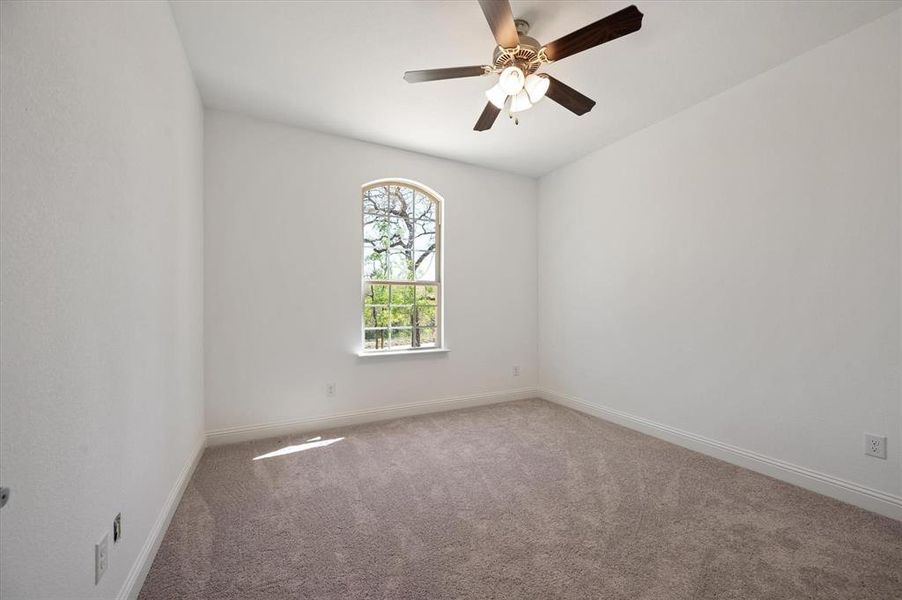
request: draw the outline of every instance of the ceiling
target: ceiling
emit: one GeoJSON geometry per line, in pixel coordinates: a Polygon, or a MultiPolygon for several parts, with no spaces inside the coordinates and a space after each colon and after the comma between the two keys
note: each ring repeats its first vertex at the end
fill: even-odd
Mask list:
{"type": "MultiPolygon", "coordinates": [[[[411,84],[402,80],[403,71],[490,63],[494,40],[476,0],[444,1],[301,2],[173,0],[173,11],[205,105],[322,131],[516,173],[537,177],[643,128],[900,7],[900,1],[872,2],[716,2],[634,1],[645,15],[641,31],[547,66],[547,72],[597,101],[593,111],[579,118],[548,99],[522,115],[518,126],[502,115],[489,132],[474,132],[473,127],[486,102],[482,92],[494,84],[495,76],[411,84]]],[[[628,5],[629,1],[512,1],[513,14],[531,22],[530,34],[544,44],[628,5]]]]}

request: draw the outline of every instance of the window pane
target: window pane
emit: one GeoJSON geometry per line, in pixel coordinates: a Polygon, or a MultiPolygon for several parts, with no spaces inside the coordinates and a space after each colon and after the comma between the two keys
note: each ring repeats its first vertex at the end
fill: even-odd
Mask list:
{"type": "Polygon", "coordinates": [[[411,329],[409,328],[404,329],[400,328],[391,328],[391,348],[396,349],[409,348],[411,344],[411,329]]]}
{"type": "Polygon", "coordinates": [[[398,306],[393,304],[391,308],[391,321],[390,326],[395,327],[408,327],[412,325],[411,318],[412,311],[411,310],[411,306],[398,306]]]}
{"type": "Polygon", "coordinates": [[[396,216],[402,212],[402,200],[403,196],[402,189],[395,185],[384,186],[386,199],[384,207],[385,214],[396,216]]]}
{"type": "Polygon", "coordinates": [[[409,285],[391,285],[391,304],[394,306],[409,306],[415,303],[415,291],[417,286],[409,285]]]}
{"type": "Polygon", "coordinates": [[[408,187],[398,186],[392,186],[391,190],[394,201],[392,205],[393,213],[408,220],[413,219],[414,199],[414,190],[408,187]]]}
{"type": "Polygon", "coordinates": [[[436,344],[436,332],[435,328],[431,327],[429,328],[420,328],[415,331],[413,342],[418,347],[434,347],[436,344]]]}
{"type": "Polygon", "coordinates": [[[388,336],[387,329],[379,329],[375,330],[364,330],[364,349],[369,350],[375,350],[387,348],[388,344],[387,342],[388,336]]]}
{"type": "Polygon", "coordinates": [[[367,284],[366,283],[364,291],[364,305],[383,305],[387,306],[389,302],[389,285],[367,284]]]}
{"type": "Polygon", "coordinates": [[[365,305],[363,309],[364,323],[364,327],[368,328],[379,327],[388,327],[389,311],[387,307],[372,306],[373,305],[367,306],[365,305]]]}
{"type": "Polygon", "coordinates": [[[364,195],[364,214],[375,214],[385,216],[398,215],[401,208],[401,192],[397,186],[381,186],[368,190],[364,195]]]}
{"type": "Polygon", "coordinates": [[[384,215],[388,213],[388,201],[387,188],[383,187],[378,187],[365,190],[364,195],[363,210],[365,214],[380,214],[384,215]]]}
{"type": "MultiPolygon", "coordinates": [[[[387,279],[412,280],[411,257],[411,234],[406,221],[397,217],[374,217],[378,220],[374,225],[379,231],[381,245],[373,251],[388,254],[383,264],[386,268],[380,277],[371,277],[387,279]]],[[[365,236],[365,240],[370,239],[365,236]]]]}
{"type": "Polygon", "coordinates": [[[431,285],[425,286],[421,285],[416,287],[416,303],[421,306],[428,305],[437,305],[437,286],[431,285]]]}
{"type": "Polygon", "coordinates": [[[388,252],[390,244],[391,232],[390,222],[387,218],[370,215],[364,215],[364,277],[368,279],[386,279],[389,273],[388,264],[388,252]]]}
{"type": "Polygon", "coordinates": [[[413,268],[412,270],[413,260],[410,250],[404,247],[396,247],[391,249],[389,257],[389,266],[390,274],[388,278],[403,281],[413,281],[413,268]]]}
{"type": "Polygon", "coordinates": [[[415,270],[415,276],[417,280],[421,280],[432,281],[436,280],[435,256],[434,247],[427,247],[423,249],[416,249],[413,262],[415,270]]]}
{"type": "Polygon", "coordinates": [[[417,325],[421,327],[434,327],[436,324],[436,307],[434,306],[418,305],[416,310],[417,320],[417,325]]]}
{"type": "Polygon", "coordinates": [[[435,208],[436,207],[435,203],[419,191],[416,191],[415,196],[414,218],[423,221],[435,221],[435,217],[436,213],[435,208]]]}
{"type": "Polygon", "coordinates": [[[435,222],[418,222],[414,226],[415,233],[414,244],[414,261],[415,275],[418,280],[435,280],[435,253],[436,247],[435,222]]]}

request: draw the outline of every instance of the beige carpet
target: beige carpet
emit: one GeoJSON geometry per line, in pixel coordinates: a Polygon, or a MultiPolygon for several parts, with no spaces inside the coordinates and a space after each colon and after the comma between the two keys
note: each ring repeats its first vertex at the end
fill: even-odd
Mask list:
{"type": "Polygon", "coordinates": [[[166,598],[467,599],[622,598],[639,599],[902,599],[902,524],[541,400],[529,400],[207,450],[181,502],[140,595],[145,600],[166,598]],[[281,449],[296,451],[258,460],[254,458],[281,449]]]}

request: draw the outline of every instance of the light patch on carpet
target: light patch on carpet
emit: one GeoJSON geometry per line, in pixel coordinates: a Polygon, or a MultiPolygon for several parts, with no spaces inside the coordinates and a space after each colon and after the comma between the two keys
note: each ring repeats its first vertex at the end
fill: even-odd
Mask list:
{"type": "Polygon", "coordinates": [[[345,439],[344,437],[335,438],[323,440],[319,437],[310,440],[302,444],[289,446],[255,457],[253,461],[269,458],[277,457],[304,451],[316,448],[325,447],[345,439]]]}

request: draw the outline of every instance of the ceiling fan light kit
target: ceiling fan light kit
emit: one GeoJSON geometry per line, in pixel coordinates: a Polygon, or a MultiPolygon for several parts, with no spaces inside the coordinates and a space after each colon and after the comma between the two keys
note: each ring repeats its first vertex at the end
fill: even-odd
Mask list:
{"type": "Polygon", "coordinates": [[[503,109],[506,101],[509,96],[501,87],[500,83],[495,83],[497,84],[485,92],[486,98],[495,106],[500,109],[503,109]]]}
{"type": "Polygon", "coordinates": [[[545,96],[550,85],[550,81],[547,75],[543,74],[533,74],[526,78],[525,89],[531,102],[535,104],[545,96]]]}
{"type": "Polygon", "coordinates": [[[525,83],[525,75],[519,66],[508,66],[500,74],[498,84],[505,93],[512,96],[517,94],[522,90],[525,83]]]}
{"type": "Polygon", "coordinates": [[[511,98],[510,113],[517,113],[526,111],[532,107],[529,96],[526,90],[522,90],[511,98]]]}
{"type": "Polygon", "coordinates": [[[491,129],[499,113],[507,107],[508,115],[518,124],[517,114],[526,110],[546,96],[577,115],[584,114],[592,109],[594,101],[545,73],[536,73],[541,67],[588,49],[637,31],[641,28],[643,14],[633,5],[623,9],[543,46],[536,40],[528,35],[529,23],[521,19],[513,19],[509,0],[478,0],[497,43],[493,53],[493,64],[405,72],[404,79],[411,83],[494,74],[499,74],[498,82],[484,93],[488,101],[474,128],[477,132],[491,129]]]}

